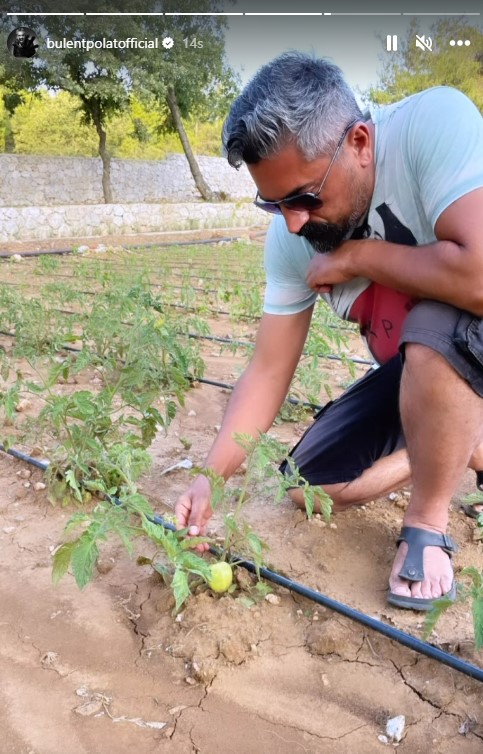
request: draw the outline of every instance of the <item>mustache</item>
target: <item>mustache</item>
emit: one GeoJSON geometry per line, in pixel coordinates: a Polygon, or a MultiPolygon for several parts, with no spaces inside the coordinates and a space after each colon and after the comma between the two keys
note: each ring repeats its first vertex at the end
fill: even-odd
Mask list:
{"type": "Polygon", "coordinates": [[[307,221],[297,233],[297,235],[305,238],[313,247],[318,253],[328,253],[338,247],[351,230],[351,224],[347,222],[345,223],[335,223],[335,224],[319,222],[307,221]]]}

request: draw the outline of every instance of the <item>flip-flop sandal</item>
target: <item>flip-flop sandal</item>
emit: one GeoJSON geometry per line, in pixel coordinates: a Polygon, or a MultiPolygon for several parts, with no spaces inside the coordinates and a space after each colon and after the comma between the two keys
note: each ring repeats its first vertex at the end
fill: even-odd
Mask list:
{"type": "MultiPolygon", "coordinates": [[[[463,503],[459,506],[459,510],[465,513],[465,515],[476,520],[483,516],[483,500],[479,502],[463,504],[463,503]],[[476,510],[479,506],[482,510],[476,510]]],[[[483,471],[476,471],[476,486],[478,490],[483,492],[483,471]]]]}
{"type": "MultiPolygon", "coordinates": [[[[457,548],[450,536],[414,527],[404,526],[396,543],[404,541],[408,544],[408,550],[401,570],[398,575],[409,582],[419,582],[424,579],[423,554],[425,546],[438,546],[452,558],[452,552],[456,552],[457,548]]],[[[409,597],[389,592],[387,598],[388,603],[397,607],[422,611],[430,610],[436,601],[442,598],[421,598],[409,597]]],[[[456,599],[456,587],[454,580],[451,589],[443,596],[453,601],[456,599]]]]}

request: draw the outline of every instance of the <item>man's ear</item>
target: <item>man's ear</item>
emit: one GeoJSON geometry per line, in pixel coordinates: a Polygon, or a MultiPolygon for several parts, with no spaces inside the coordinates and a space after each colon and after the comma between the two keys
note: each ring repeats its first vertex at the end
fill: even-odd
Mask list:
{"type": "Polygon", "coordinates": [[[357,157],[359,163],[362,167],[366,167],[372,163],[374,155],[374,146],[375,130],[374,125],[371,121],[365,122],[361,121],[355,125],[350,135],[350,145],[357,157]]]}

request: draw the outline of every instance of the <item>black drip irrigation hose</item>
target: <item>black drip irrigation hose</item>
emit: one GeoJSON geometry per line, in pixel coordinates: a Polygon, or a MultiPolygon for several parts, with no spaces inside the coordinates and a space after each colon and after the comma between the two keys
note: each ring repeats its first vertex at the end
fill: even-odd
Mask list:
{"type": "MultiPolygon", "coordinates": [[[[253,562],[241,559],[237,555],[231,558],[236,564],[253,573],[258,573],[266,580],[283,587],[299,595],[365,626],[410,649],[450,667],[478,681],[483,682],[483,669],[460,659],[434,646],[368,615],[288,578],[270,569],[262,567],[258,569],[253,562]]],[[[41,461],[13,448],[6,449],[0,442],[0,450],[20,460],[46,471],[49,465],[48,461],[41,461]]],[[[177,528],[172,524],[165,521],[161,516],[156,515],[148,519],[153,523],[174,532],[177,528]]],[[[220,553],[219,548],[209,547],[210,553],[219,557],[220,553]]],[[[123,503],[115,498],[110,501],[118,505],[123,503]]]]}
{"type": "MultiPolygon", "coordinates": [[[[167,302],[162,302],[163,306],[169,308],[184,309],[182,310],[198,313],[203,310],[203,307],[196,307],[183,304],[167,302]]],[[[357,329],[355,325],[351,327],[343,325],[328,323],[327,327],[334,330],[356,333],[357,329]]],[[[232,312],[224,309],[204,309],[207,314],[231,316],[232,312]]],[[[251,315],[239,314],[239,320],[261,321],[261,314],[251,315]]],[[[17,283],[9,281],[1,281],[0,285],[12,287],[24,287],[25,283],[17,283]]],[[[69,310],[57,309],[50,310],[69,315],[79,315],[79,312],[69,310]]],[[[74,292],[95,297],[98,292],[92,291],[77,290],[74,292]]]]}
{"type": "MultiPolygon", "coordinates": [[[[243,236],[216,237],[212,237],[208,239],[198,239],[182,241],[166,242],[151,242],[143,244],[122,244],[123,249],[134,249],[153,248],[157,247],[162,248],[202,245],[206,245],[224,243],[228,243],[243,240],[243,236]]],[[[21,256],[25,259],[32,257],[55,255],[68,255],[78,253],[73,247],[68,249],[52,250],[36,250],[20,252],[0,252],[0,258],[10,258],[14,256],[21,256]]],[[[266,230],[261,230],[254,234],[256,236],[262,236],[266,234],[266,230]]]]}
{"type": "MultiPolygon", "coordinates": [[[[249,341],[240,341],[229,338],[225,338],[218,336],[201,335],[193,333],[184,333],[182,332],[177,335],[184,335],[190,338],[224,343],[229,344],[234,344],[241,347],[249,347],[253,348],[254,344],[249,341]]],[[[348,361],[357,364],[373,366],[375,362],[357,357],[343,357],[332,354],[317,354],[318,358],[325,358],[329,360],[334,360],[343,362],[348,361]]],[[[80,352],[81,349],[63,345],[61,349],[74,352],[80,352]]],[[[16,338],[16,334],[6,331],[0,330],[0,334],[12,338],[16,338]]],[[[76,313],[66,310],[56,310],[62,313],[72,315],[76,313]]],[[[234,386],[230,385],[221,384],[222,387],[227,387],[233,389],[234,386]]],[[[131,323],[124,322],[125,326],[130,326],[131,323]]],[[[302,355],[307,355],[304,351],[302,355]]],[[[206,383],[209,384],[216,384],[214,383],[206,383]]],[[[194,381],[203,381],[197,380],[194,381]]]]}
{"type": "MultiPolygon", "coordinates": [[[[233,390],[235,386],[229,383],[221,382],[199,377],[187,377],[188,381],[192,383],[200,383],[229,390],[233,390]]],[[[286,397],[285,402],[295,405],[300,405],[317,411],[321,409],[321,405],[303,401],[293,398],[286,397]]],[[[74,353],[80,353],[82,350],[71,346],[63,345],[62,350],[68,351],[74,353]]],[[[15,338],[16,334],[0,330],[0,335],[4,335],[10,337],[15,338]]],[[[3,449],[0,442],[0,450],[3,449]]]]}
{"type": "MultiPolygon", "coordinates": [[[[228,344],[232,344],[237,346],[254,348],[255,344],[249,341],[242,341],[226,337],[209,335],[202,335],[188,332],[187,334],[189,338],[207,340],[228,344]]],[[[373,366],[374,362],[370,360],[357,357],[343,357],[332,354],[316,354],[320,358],[327,358],[328,360],[347,361],[357,364],[373,366]]],[[[307,355],[305,351],[302,355],[307,355]]]]}

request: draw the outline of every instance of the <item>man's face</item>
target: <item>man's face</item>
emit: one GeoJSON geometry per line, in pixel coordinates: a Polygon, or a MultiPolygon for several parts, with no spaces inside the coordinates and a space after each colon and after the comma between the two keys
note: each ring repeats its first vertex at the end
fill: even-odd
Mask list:
{"type": "MultiPolygon", "coordinates": [[[[370,127],[366,124],[355,125],[354,129],[362,128],[363,132],[361,139],[353,138],[349,144],[343,144],[339,158],[333,163],[322,191],[319,196],[323,203],[320,208],[300,211],[280,206],[289,231],[307,239],[318,253],[334,250],[360,223],[369,208],[374,182],[373,154],[370,145],[370,127]]],[[[266,200],[277,200],[300,193],[317,191],[331,161],[331,155],[307,162],[297,148],[292,145],[280,151],[276,157],[247,166],[254,179],[261,197],[266,200]]]]}
{"type": "Polygon", "coordinates": [[[356,171],[348,167],[347,170],[349,177],[352,173],[352,178],[349,182],[347,200],[348,209],[332,222],[315,219],[311,219],[304,223],[297,234],[307,239],[317,252],[329,252],[338,247],[344,239],[348,237],[361,222],[368,211],[372,194],[372,190],[360,176],[356,174],[356,171]]]}

